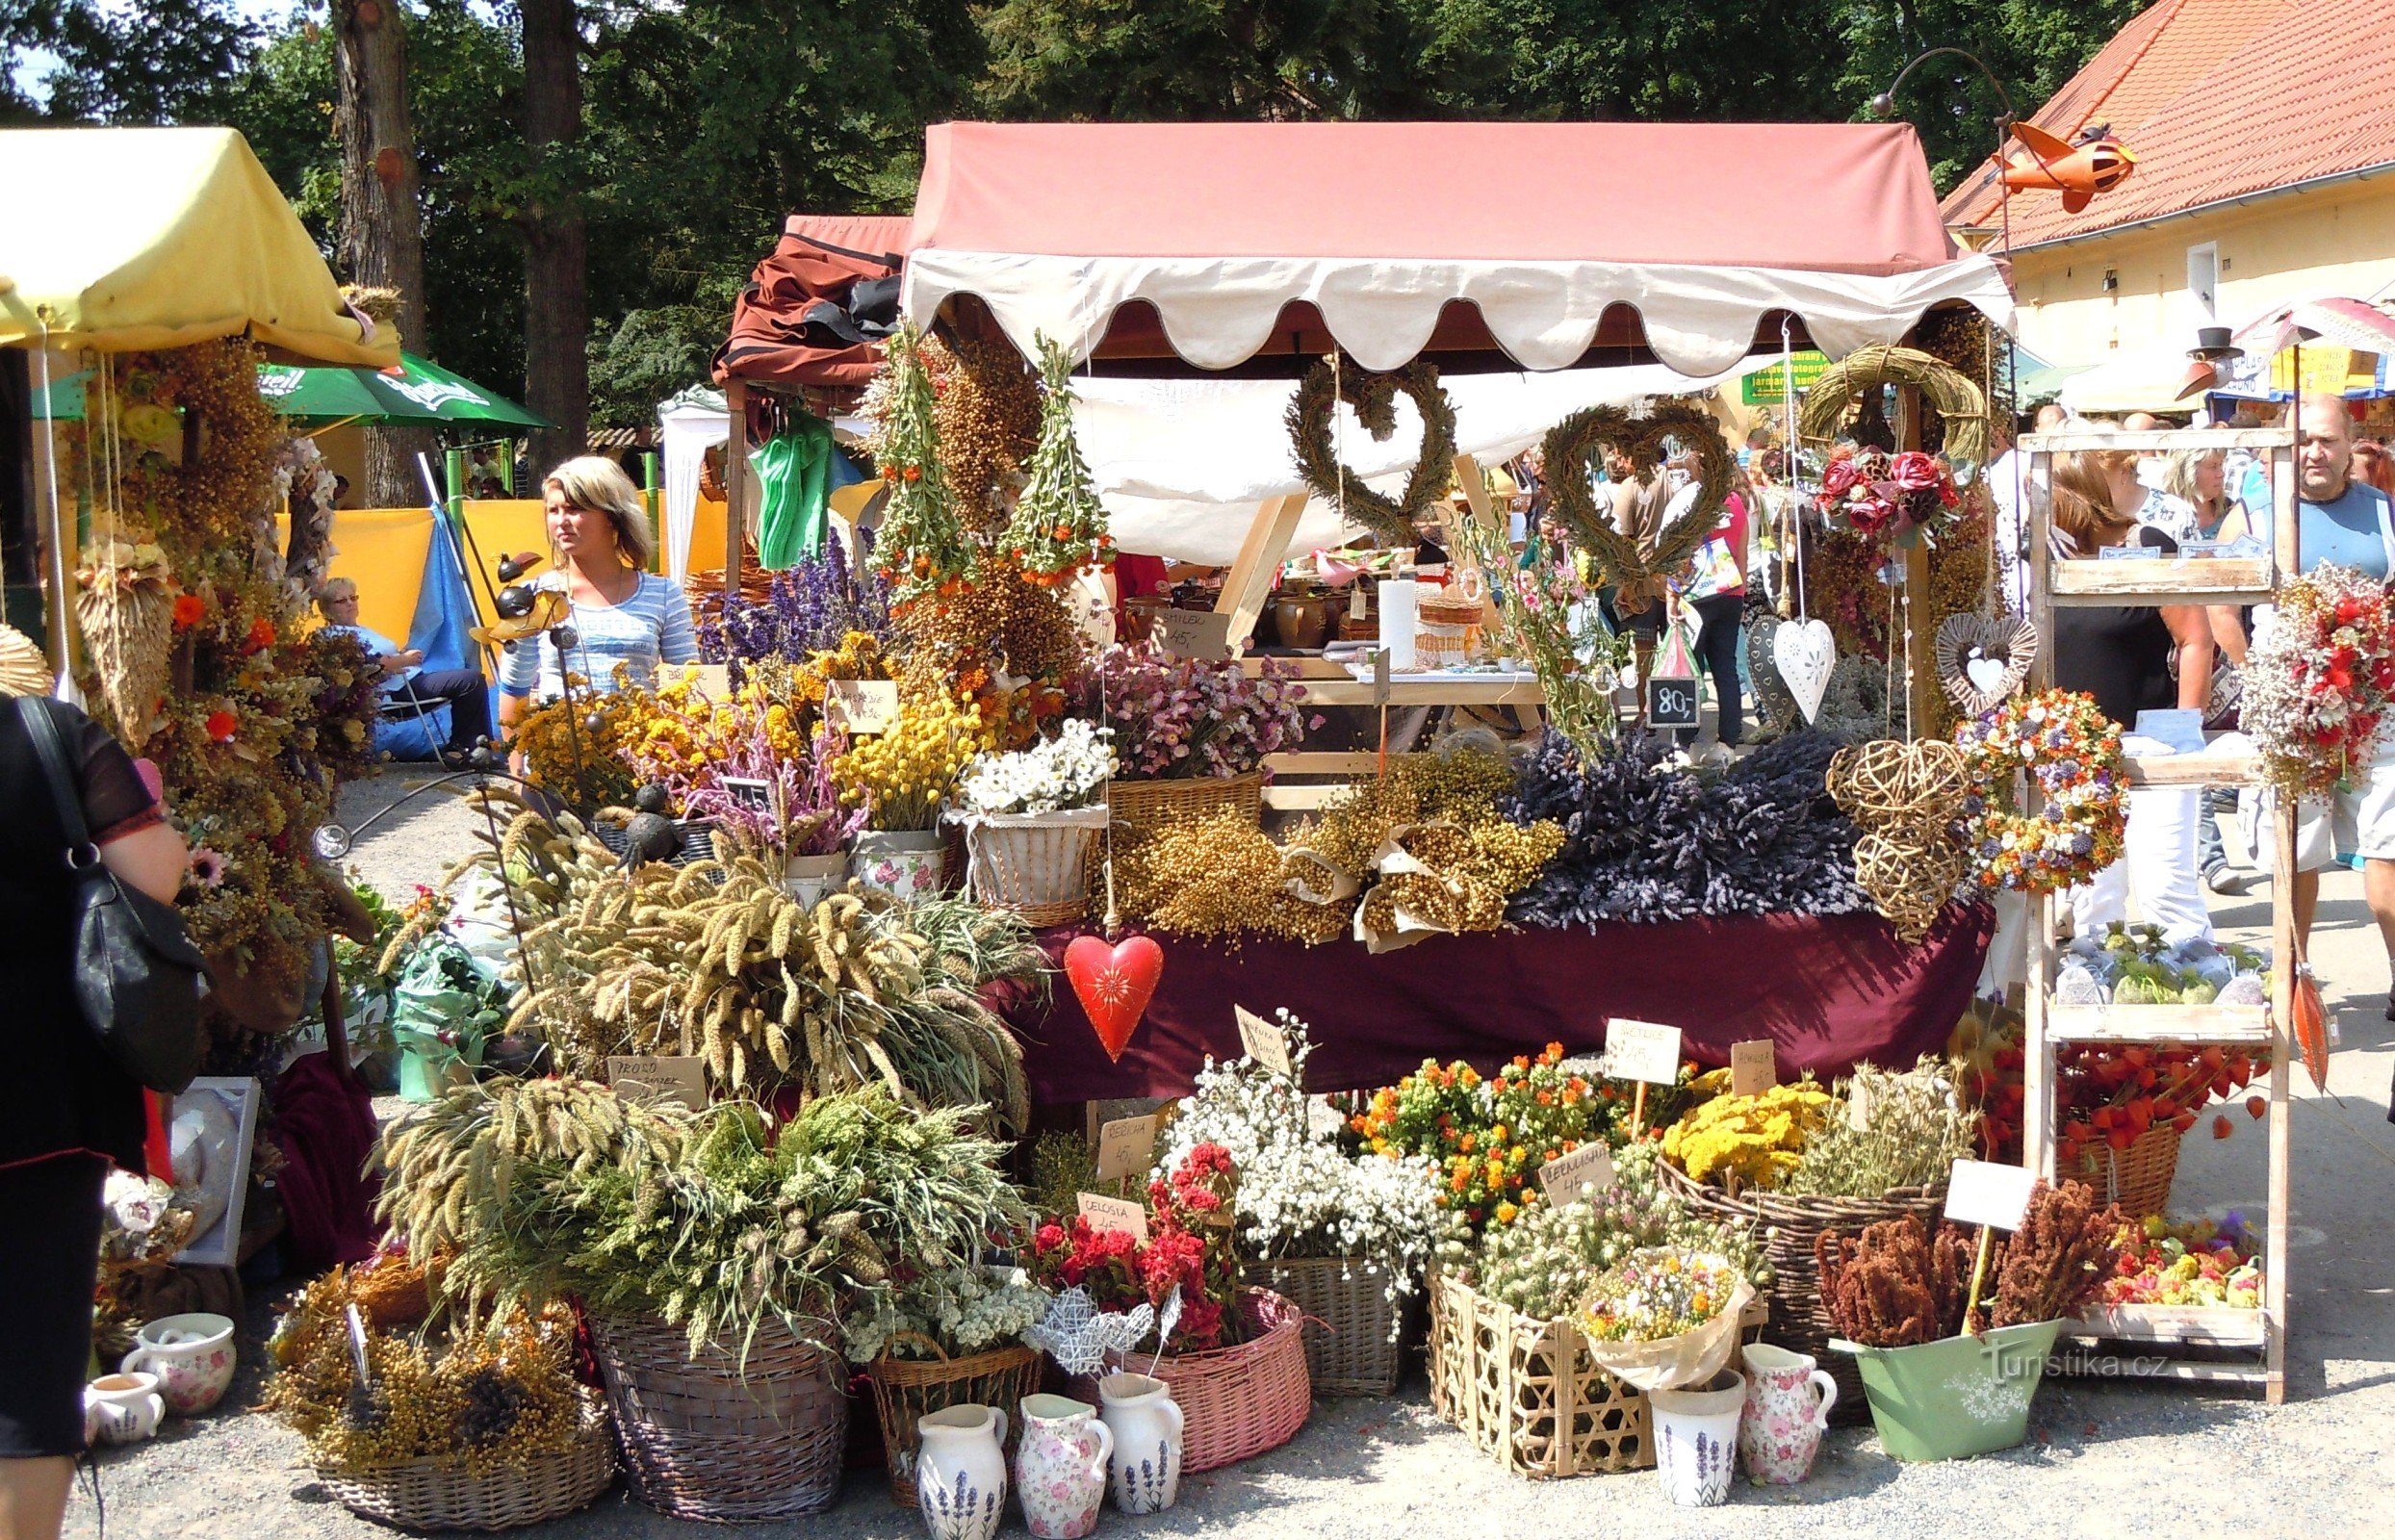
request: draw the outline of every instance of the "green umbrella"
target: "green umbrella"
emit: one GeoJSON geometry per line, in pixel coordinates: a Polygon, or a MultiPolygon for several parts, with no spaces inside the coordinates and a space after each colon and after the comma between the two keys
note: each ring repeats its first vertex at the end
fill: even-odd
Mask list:
{"type": "MultiPolygon", "coordinates": [[[[259,391],[270,407],[287,418],[318,424],[363,423],[478,423],[526,427],[549,427],[556,425],[502,397],[412,354],[402,352],[400,366],[387,372],[359,367],[301,367],[261,364],[258,371],[259,391]]],[[[85,373],[53,384],[46,412],[37,401],[37,417],[82,418],[85,373]]]]}

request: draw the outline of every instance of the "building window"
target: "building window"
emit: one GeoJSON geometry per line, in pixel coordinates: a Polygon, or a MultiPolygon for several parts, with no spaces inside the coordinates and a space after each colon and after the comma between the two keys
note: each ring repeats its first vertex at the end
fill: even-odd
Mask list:
{"type": "Polygon", "coordinates": [[[2186,258],[2187,285],[2190,296],[2202,321],[2212,321],[2218,319],[2217,293],[2220,261],[2216,243],[2205,243],[2188,247],[2186,258]]]}

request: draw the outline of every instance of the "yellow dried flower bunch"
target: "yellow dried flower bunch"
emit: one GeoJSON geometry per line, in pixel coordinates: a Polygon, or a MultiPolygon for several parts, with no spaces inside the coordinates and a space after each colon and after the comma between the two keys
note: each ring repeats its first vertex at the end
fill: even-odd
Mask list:
{"type": "Polygon", "coordinates": [[[1366,927],[1383,933],[1398,929],[1398,911],[1455,932],[1496,930],[1503,923],[1507,897],[1529,884],[1543,865],[1560,850],[1564,835],[1559,825],[1547,820],[1526,827],[1492,820],[1464,828],[1442,823],[1418,824],[1396,837],[1400,848],[1429,867],[1429,871],[1382,874],[1363,899],[1362,915],[1366,927]]]}
{"type": "MultiPolygon", "coordinates": [[[[1773,1189],[1796,1167],[1807,1139],[1825,1124],[1834,1105],[1828,1093],[1809,1078],[1752,1096],[1716,1095],[1684,1115],[1665,1134],[1662,1153],[1691,1178],[1736,1191],[1742,1188],[1773,1189]]],[[[1696,1089],[1727,1085],[1727,1070],[1697,1077],[1696,1089]]]]}
{"type": "Polygon", "coordinates": [[[645,703],[631,711],[634,724],[625,747],[644,780],[672,782],[692,780],[731,757],[736,748],[752,744],[760,722],[775,755],[786,759],[805,759],[811,748],[791,706],[771,693],[764,682],[754,679],[723,702],[712,699],[699,687],[700,671],[695,664],[659,672],[659,681],[645,703]]]}
{"type": "Polygon", "coordinates": [[[1352,904],[1313,905],[1285,892],[1281,880],[1283,850],[1235,810],[1225,810],[1206,819],[1175,819],[1155,832],[1118,843],[1116,864],[1120,909],[1161,931],[1232,941],[1246,932],[1319,945],[1347,932],[1352,904]]]}
{"type": "Polygon", "coordinates": [[[991,745],[979,715],[949,696],[934,694],[907,699],[891,732],[856,738],[849,751],[833,758],[829,769],[846,806],[868,808],[871,828],[882,831],[925,831],[936,827],[940,808],[971,759],[991,745]]]}

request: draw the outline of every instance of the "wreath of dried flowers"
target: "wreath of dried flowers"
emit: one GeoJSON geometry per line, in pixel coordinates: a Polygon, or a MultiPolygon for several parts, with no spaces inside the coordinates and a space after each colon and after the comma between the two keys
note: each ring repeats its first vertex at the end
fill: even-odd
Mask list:
{"type": "Polygon", "coordinates": [[[1964,799],[1964,845],[1982,887],[2012,887],[2030,894],[2056,892],[2087,881],[2121,857],[2125,828],[2126,767],[2121,751],[2121,731],[2085,693],[2049,690],[2011,701],[1957,730],[1956,741],[1964,756],[1971,788],[1964,799]],[[2009,809],[2016,772],[2025,769],[2038,779],[2045,812],[2036,818],[2009,809]]]}
{"type": "Polygon", "coordinates": [[[1337,366],[1327,358],[1313,365],[1302,378],[1286,419],[1299,470],[1305,483],[1321,496],[1341,501],[1349,516],[1387,541],[1409,547],[1415,540],[1414,521],[1432,512],[1452,481],[1455,451],[1455,413],[1433,364],[1418,361],[1393,372],[1379,373],[1337,366]],[[1337,457],[1331,445],[1330,419],[1335,400],[1345,400],[1376,441],[1386,441],[1396,427],[1395,398],[1401,391],[1415,402],[1424,423],[1424,444],[1401,499],[1393,500],[1372,489],[1337,457]]]}
{"type": "Polygon", "coordinates": [[[1587,551],[1609,582],[1634,595],[1681,571],[1715,526],[1734,475],[1734,464],[1717,422],[1702,408],[1687,402],[1661,402],[1636,419],[1618,406],[1597,405],[1573,414],[1549,429],[1542,451],[1553,513],[1569,536],[1587,551]],[[1642,484],[1652,477],[1662,440],[1669,436],[1699,456],[1698,494],[1691,511],[1658,533],[1652,556],[1615,529],[1610,517],[1598,507],[1589,487],[1594,456],[1601,446],[1613,446],[1640,467],[1642,484]]]}

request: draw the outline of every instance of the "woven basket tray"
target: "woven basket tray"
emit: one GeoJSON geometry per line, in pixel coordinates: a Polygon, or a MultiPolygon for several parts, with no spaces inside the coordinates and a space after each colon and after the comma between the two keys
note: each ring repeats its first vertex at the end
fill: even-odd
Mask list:
{"type": "MultiPolygon", "coordinates": [[[[1172,1387],[1172,1397],[1184,1412],[1184,1472],[1197,1473],[1220,1468],[1282,1446],[1297,1434],[1310,1412],[1311,1399],[1300,1310],[1291,1300],[1267,1289],[1245,1290],[1246,1313],[1264,1328],[1260,1335],[1233,1348],[1166,1356],[1152,1373],[1172,1387]]],[[[1107,1352],[1106,1371],[1150,1372],[1147,1354],[1107,1352]]],[[[1084,1399],[1096,1403],[1094,1388],[1084,1399]]]]}
{"type": "Polygon", "coordinates": [[[684,1329],[655,1319],[589,1319],[593,1344],[620,1432],[628,1482],[640,1501],[673,1517],[719,1522],[774,1519],[819,1511],[837,1500],[841,1477],[848,1420],[844,1364],[804,1342],[778,1320],[760,1327],[743,1362],[713,1345],[691,1357],[684,1329]]]}
{"type": "Polygon", "coordinates": [[[2168,1122],[2156,1122],[2140,1135],[2124,1150],[2115,1152],[2108,1144],[2081,1151],[2076,1166],[2058,1174],[2089,1184],[2099,1203],[2117,1203],[2127,1217],[2141,1219],[2162,1216],[2166,1211],[2181,1145],[2182,1134],[2168,1122]]]}
{"type": "MultiPolygon", "coordinates": [[[[1003,1410],[1008,1420],[1006,1452],[1010,1461],[1022,1423],[1017,1403],[1040,1387],[1043,1361],[1039,1351],[1020,1345],[958,1358],[902,1359],[886,1355],[867,1365],[884,1448],[891,1498],[902,1507],[917,1507],[915,1464],[920,1443],[918,1418],[955,1405],[984,1405],[1003,1410]]],[[[919,1333],[905,1335],[928,1343],[919,1333]]]]}
{"type": "Polygon", "coordinates": [[[1819,1197],[1751,1192],[1734,1196],[1719,1188],[1694,1181],[1670,1162],[1659,1158],[1656,1165],[1661,1181],[1700,1212],[1758,1228],[1773,1271],[1765,1341],[1812,1356],[1838,1382],[1840,1394],[1830,1421],[1857,1424],[1869,1415],[1856,1360],[1849,1354],[1830,1351],[1828,1342],[1838,1335],[1821,1298],[1815,1242],[1825,1231],[1854,1233],[1870,1224],[1913,1215],[1933,1227],[1944,1212],[1944,1184],[1922,1189],[1896,1189],[1878,1198],[1819,1197]]]}
{"type": "Polygon", "coordinates": [[[1542,1322],[1481,1295],[1453,1274],[1434,1270],[1429,1282],[1430,1304],[1429,1368],[1434,1410],[1516,1475],[1552,1479],[1654,1466],[1650,1405],[1642,1393],[1595,1365],[1570,1318],[1542,1322]]]}
{"type": "Polygon", "coordinates": [[[1260,825],[1264,775],[1260,771],[1235,777],[1147,781],[1113,781],[1107,794],[1115,823],[1135,828],[1154,828],[1176,819],[1204,819],[1226,809],[1236,811],[1248,824],[1260,825]]]}
{"type": "MultiPolygon", "coordinates": [[[[676,827],[682,842],[677,852],[667,858],[669,863],[679,866],[714,859],[713,835],[715,827],[710,820],[676,820],[676,827]]],[[[625,829],[610,823],[589,824],[590,833],[610,852],[621,857],[628,849],[629,841],[625,829]]]]}
{"type": "Polygon", "coordinates": [[[1312,1394],[1325,1397],[1392,1395],[1401,1381],[1403,1358],[1399,1308],[1386,1297],[1387,1273],[1359,1262],[1331,1258],[1293,1258],[1248,1265],[1242,1274],[1249,1286],[1273,1289],[1292,1301],[1305,1319],[1302,1335],[1312,1394]]]}
{"type": "Polygon", "coordinates": [[[978,902],[1010,910],[1033,928],[1071,923],[1084,917],[1089,910],[1092,872],[1105,830],[1107,810],[1098,808],[1073,813],[990,818],[970,823],[966,834],[968,894],[978,902]]]}
{"type": "Polygon", "coordinates": [[[369,1471],[318,1465],[318,1476],[341,1504],[362,1517],[407,1529],[499,1531],[546,1522],[585,1508],[612,1484],[617,1471],[615,1443],[605,1407],[591,1397],[585,1399],[579,1431],[568,1451],[476,1476],[459,1457],[427,1457],[369,1471]]]}

